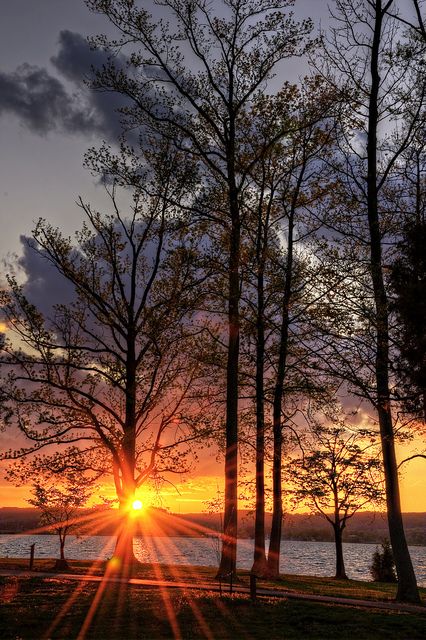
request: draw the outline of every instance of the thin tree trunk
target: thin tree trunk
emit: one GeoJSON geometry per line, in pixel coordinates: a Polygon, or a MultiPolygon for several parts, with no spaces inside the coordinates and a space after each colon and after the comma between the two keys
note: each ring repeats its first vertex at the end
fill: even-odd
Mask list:
{"type": "Polygon", "coordinates": [[[114,552],[113,565],[113,569],[118,572],[121,572],[138,561],[134,554],[133,546],[134,524],[129,514],[129,509],[127,499],[124,503],[120,504],[120,522],[117,534],[116,544],[114,552]]]}
{"type": "Polygon", "coordinates": [[[295,196],[290,212],[288,226],[288,240],[285,283],[283,296],[282,319],[280,334],[280,342],[276,381],[274,390],[273,407],[273,468],[272,472],[273,480],[273,509],[268,559],[268,574],[272,577],[278,577],[279,573],[283,510],[282,505],[282,479],[281,475],[282,459],[282,409],[284,393],[284,387],[287,361],[290,315],[290,301],[292,289],[294,230],[295,196]]]}
{"type": "Polygon", "coordinates": [[[281,535],[282,533],[282,484],[281,473],[282,451],[281,405],[281,399],[280,397],[279,410],[279,417],[274,405],[273,422],[273,510],[270,539],[267,563],[268,561],[268,575],[271,577],[278,577],[280,572],[279,566],[280,562],[281,535]]]}
{"type": "Polygon", "coordinates": [[[66,538],[66,533],[64,534],[60,532],[57,534],[59,535],[60,547],[60,558],[56,560],[54,567],[54,569],[62,571],[65,570],[69,569],[69,566],[67,560],[66,560],[64,551],[66,538]]]}
{"type": "Polygon", "coordinates": [[[226,407],[226,441],[225,464],[225,495],[224,526],[220,564],[217,576],[236,577],[236,572],[238,497],[237,493],[238,471],[238,383],[239,361],[239,338],[240,324],[239,311],[240,289],[240,226],[237,193],[233,179],[230,190],[231,230],[229,260],[229,266],[228,341],[227,380],[226,407]]]}
{"type": "Polygon", "coordinates": [[[371,88],[369,102],[369,111],[367,153],[368,159],[367,197],[371,258],[370,262],[376,314],[376,360],[375,365],[377,389],[377,406],[380,429],[386,489],[386,497],[389,531],[398,578],[397,600],[415,603],[420,602],[414,571],[406,540],[403,524],[401,508],[390,397],[389,380],[389,348],[388,303],[383,275],[382,260],[382,249],[378,205],[377,170],[377,148],[378,102],[380,85],[379,66],[380,47],[383,19],[382,0],[376,0],[376,16],[371,56],[371,88]]]}
{"type": "Polygon", "coordinates": [[[265,492],[264,459],[265,419],[264,410],[264,357],[265,343],[264,310],[264,248],[262,240],[262,213],[259,209],[259,220],[257,236],[257,260],[258,264],[257,285],[257,320],[256,327],[257,331],[256,354],[256,489],[254,559],[251,572],[261,577],[267,574],[267,568],[265,541],[265,492]]]}

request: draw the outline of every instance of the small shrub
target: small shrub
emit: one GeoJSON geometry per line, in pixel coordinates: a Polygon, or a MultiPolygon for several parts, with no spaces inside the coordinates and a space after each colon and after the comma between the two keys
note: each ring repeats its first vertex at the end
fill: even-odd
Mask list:
{"type": "Polygon", "coordinates": [[[393,583],[397,581],[395,570],[395,565],[392,550],[389,541],[385,540],[381,545],[381,550],[377,548],[373,555],[372,563],[370,567],[370,571],[373,579],[372,581],[393,583]]]}

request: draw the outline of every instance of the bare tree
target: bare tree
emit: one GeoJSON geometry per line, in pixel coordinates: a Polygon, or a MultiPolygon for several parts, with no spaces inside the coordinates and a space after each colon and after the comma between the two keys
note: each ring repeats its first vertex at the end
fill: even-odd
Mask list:
{"type": "Polygon", "coordinates": [[[227,0],[213,6],[204,0],[166,0],[160,4],[168,19],[154,22],[147,10],[139,8],[135,0],[85,0],[91,9],[106,16],[121,34],[118,41],[108,43],[104,37],[93,40],[97,46],[106,47],[112,52],[122,52],[128,44],[131,48],[127,73],[113,61],[97,74],[96,86],[101,89],[117,92],[129,98],[129,107],[122,110],[125,126],[139,131],[143,139],[150,136],[169,140],[197,163],[204,178],[205,191],[201,191],[195,210],[205,219],[216,222],[226,229],[228,265],[228,330],[226,398],[225,503],[223,548],[219,573],[225,576],[236,572],[237,508],[238,384],[240,324],[241,203],[248,174],[263,153],[282,136],[287,123],[275,130],[255,157],[249,156],[246,152],[254,131],[247,137],[246,122],[253,104],[260,98],[278,63],[288,57],[302,54],[306,49],[306,38],[312,28],[309,19],[298,24],[287,10],[294,4],[293,0],[227,0]],[[221,191],[224,195],[221,208],[212,209],[210,196],[205,197],[212,189],[221,191]]]}
{"type": "MultiPolygon", "coordinates": [[[[256,447],[256,484],[255,555],[253,571],[278,576],[279,570],[282,518],[282,483],[281,479],[283,431],[286,411],[290,416],[291,395],[296,393],[291,366],[298,359],[300,373],[297,394],[310,393],[314,387],[307,363],[303,366],[302,347],[297,334],[313,299],[317,297],[321,279],[321,266],[319,262],[308,265],[312,238],[320,225],[310,214],[310,210],[316,207],[327,192],[327,169],[322,160],[332,139],[333,126],[330,113],[334,107],[333,96],[319,78],[311,78],[301,90],[289,86],[293,99],[276,99],[271,101],[271,108],[294,123],[293,130],[268,152],[255,168],[253,174],[252,215],[245,220],[249,242],[254,246],[245,248],[249,266],[246,270],[247,284],[243,293],[246,329],[255,333],[254,340],[256,353],[249,362],[255,361],[256,447]],[[264,495],[265,417],[272,409],[273,452],[272,456],[273,502],[272,526],[267,567],[265,560],[264,523],[264,495]]],[[[258,142],[262,145],[262,127],[258,125],[259,137],[258,142]]]]}
{"type": "MultiPolygon", "coordinates": [[[[9,329],[1,357],[3,409],[8,422],[23,433],[29,443],[21,449],[6,453],[6,457],[17,459],[43,450],[47,453],[50,469],[59,470],[68,464],[90,469],[96,474],[112,473],[118,500],[124,519],[138,487],[151,479],[184,472],[188,467],[187,453],[210,419],[199,420],[209,387],[200,392],[201,375],[196,356],[196,332],[190,319],[202,292],[197,272],[194,248],[189,240],[179,241],[175,233],[178,222],[175,208],[168,205],[168,194],[177,200],[185,189],[178,156],[162,157],[161,185],[155,198],[141,186],[135,192],[128,216],[121,213],[115,188],[108,190],[114,213],[105,216],[79,201],[87,221],[74,241],[41,219],[38,223],[30,246],[69,292],[67,303],[53,305],[50,313],[42,314],[26,295],[28,284],[21,286],[10,277],[10,289],[3,292],[1,302],[9,329]]],[[[124,526],[117,540],[116,554],[123,562],[133,560],[132,537],[124,526]]]]}
{"type": "MultiPolygon", "coordinates": [[[[347,380],[357,393],[369,399],[377,411],[380,427],[390,535],[398,574],[398,600],[419,602],[415,576],[403,528],[395,451],[395,434],[391,402],[389,301],[385,267],[388,245],[395,241],[395,208],[389,195],[395,170],[401,156],[411,143],[420,124],[420,116],[424,107],[425,85],[410,55],[406,55],[403,38],[390,12],[397,6],[394,0],[355,1],[336,0],[334,14],[335,24],[325,50],[325,74],[333,85],[340,89],[342,98],[347,100],[347,110],[343,112],[340,143],[334,168],[337,176],[334,205],[329,209],[337,214],[329,225],[341,243],[337,253],[346,242],[352,265],[352,275],[347,280],[347,289],[342,293],[348,302],[353,295],[352,313],[346,305],[346,319],[340,327],[334,326],[335,337],[340,334],[340,345],[352,344],[352,357],[349,348],[345,358],[344,372],[347,380]]],[[[338,354],[340,347],[336,346],[334,353],[342,365],[343,350],[338,354]]]]}
{"type": "Polygon", "coordinates": [[[299,439],[300,457],[294,458],[285,466],[286,477],[290,483],[290,494],[295,502],[306,506],[326,519],[333,528],[336,553],[336,565],[335,578],[346,579],[342,541],[342,535],[349,519],[358,511],[368,505],[381,505],[383,501],[383,480],[381,470],[382,466],[380,458],[377,454],[376,434],[350,426],[334,418],[333,423],[322,417],[310,421],[309,427],[299,439]]]}

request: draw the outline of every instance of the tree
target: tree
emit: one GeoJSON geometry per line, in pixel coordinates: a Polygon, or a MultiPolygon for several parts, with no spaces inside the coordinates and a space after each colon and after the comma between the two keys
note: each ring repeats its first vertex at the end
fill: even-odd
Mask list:
{"type": "Polygon", "coordinates": [[[393,583],[396,582],[395,565],[392,552],[392,549],[388,540],[386,540],[381,544],[382,550],[377,548],[373,555],[372,566],[371,564],[370,570],[373,580],[381,582],[389,582],[393,583]]]}
{"type": "Polygon", "coordinates": [[[227,239],[228,281],[227,285],[228,327],[226,391],[225,501],[223,546],[219,575],[235,574],[237,527],[238,408],[238,385],[240,334],[241,203],[248,174],[261,155],[285,133],[279,126],[255,156],[248,155],[255,132],[251,131],[247,138],[246,123],[253,105],[259,100],[278,63],[285,58],[304,53],[306,49],[306,38],[311,29],[311,20],[296,23],[286,10],[293,5],[293,0],[227,0],[213,7],[204,0],[166,0],[160,4],[168,14],[169,24],[163,20],[155,22],[146,10],[139,8],[134,0],[85,0],[92,10],[102,14],[114,25],[120,35],[118,41],[108,42],[104,36],[94,40],[95,45],[113,52],[123,52],[126,45],[131,45],[127,71],[113,61],[98,72],[95,86],[102,90],[117,92],[127,97],[130,105],[122,110],[125,127],[132,130],[137,129],[144,145],[149,138],[168,140],[197,164],[203,177],[202,188],[191,210],[203,219],[217,224],[225,231],[227,239]],[[212,208],[212,203],[222,203],[218,208],[212,208]]]}
{"type": "MultiPolygon", "coordinates": [[[[46,463],[50,469],[58,471],[70,465],[80,470],[89,469],[98,476],[112,473],[121,512],[124,519],[139,487],[151,479],[188,470],[188,453],[192,445],[209,427],[209,418],[203,410],[208,386],[201,392],[201,372],[196,356],[197,332],[191,324],[191,317],[202,292],[190,240],[179,240],[176,234],[179,224],[175,208],[168,203],[167,194],[178,200],[188,185],[178,155],[162,155],[159,150],[150,172],[159,171],[157,182],[144,175],[135,189],[128,217],[121,213],[115,186],[108,191],[114,214],[102,214],[80,201],[86,222],[74,241],[41,219],[38,223],[29,249],[37,252],[50,274],[56,273],[68,298],[43,315],[26,295],[26,286],[9,277],[10,289],[3,292],[1,302],[9,328],[1,359],[3,408],[8,422],[24,434],[28,444],[19,450],[6,453],[7,458],[19,459],[43,450],[47,453],[46,463]]],[[[131,530],[124,526],[118,536],[115,554],[123,564],[133,560],[131,530]]]]}
{"type": "MultiPolygon", "coordinates": [[[[286,243],[285,256],[281,266],[283,277],[282,291],[278,293],[281,304],[278,312],[277,351],[274,367],[274,378],[272,398],[273,458],[272,470],[273,484],[273,511],[268,558],[268,574],[275,577],[279,576],[280,550],[282,531],[282,455],[284,419],[285,413],[289,413],[288,372],[291,355],[291,334],[296,332],[293,326],[302,323],[313,300],[317,298],[320,287],[320,265],[316,265],[313,270],[308,267],[308,261],[303,254],[309,246],[309,239],[317,229],[316,221],[309,220],[308,211],[318,205],[326,191],[321,158],[326,156],[331,136],[329,121],[332,94],[326,91],[317,77],[300,93],[301,103],[296,117],[299,122],[298,130],[291,139],[288,162],[283,181],[278,190],[284,223],[283,235],[286,243]],[[308,292],[314,281],[317,289],[313,297],[308,292]],[[297,246],[302,246],[298,257],[297,246]]],[[[310,378],[305,358],[304,391],[309,396],[316,385],[310,378]]],[[[296,338],[296,351],[301,349],[302,341],[296,338]]]]}
{"type": "MultiPolygon", "coordinates": [[[[262,147],[276,125],[277,118],[288,121],[288,133],[266,152],[250,173],[250,190],[244,202],[243,243],[244,260],[241,315],[242,321],[242,367],[241,376],[244,396],[253,402],[256,426],[256,460],[255,547],[252,571],[258,575],[278,575],[281,537],[282,504],[281,487],[281,458],[284,403],[291,414],[289,395],[295,394],[290,362],[297,359],[302,370],[301,341],[296,336],[309,303],[305,294],[319,277],[319,268],[309,270],[307,257],[311,237],[317,229],[317,220],[312,224],[306,210],[320,200],[325,189],[324,164],[320,158],[330,143],[332,128],[331,112],[334,104],[333,97],[319,78],[309,78],[302,89],[295,86],[286,86],[274,97],[266,96],[253,112],[252,120],[258,136],[252,144],[262,147]],[[265,507],[265,446],[272,407],[274,412],[273,444],[273,485],[274,505],[268,564],[266,560],[264,515],[265,507]],[[269,117],[268,110],[276,114],[275,121],[269,117]]],[[[308,385],[301,383],[297,393],[309,392],[308,385]]]]}
{"type": "Polygon", "coordinates": [[[338,347],[335,351],[337,366],[335,370],[356,392],[369,400],[376,410],[380,427],[390,536],[398,574],[398,600],[419,602],[416,580],[404,532],[401,509],[395,448],[395,434],[391,387],[391,339],[389,319],[389,292],[386,274],[386,260],[389,244],[395,242],[395,209],[389,196],[398,160],[411,143],[420,125],[425,93],[424,77],[419,73],[417,62],[406,51],[391,12],[396,6],[395,0],[365,2],[344,0],[336,0],[336,26],[331,32],[330,41],[325,50],[325,71],[331,82],[340,89],[347,108],[342,113],[340,142],[334,165],[337,177],[334,221],[329,225],[349,246],[354,265],[351,280],[352,291],[363,287],[363,299],[353,305],[356,319],[349,317],[345,323],[353,325],[350,333],[345,328],[340,337],[342,345],[351,343],[361,357],[358,361],[338,347]],[[385,123],[396,123],[391,135],[386,129],[385,123]]]}
{"type": "MultiPolygon", "coordinates": [[[[32,497],[27,501],[41,512],[40,523],[47,531],[55,531],[59,538],[60,557],[55,564],[55,569],[59,570],[70,569],[65,556],[65,545],[68,534],[78,529],[82,524],[81,510],[91,497],[95,489],[92,481],[79,473],[69,472],[63,474],[58,478],[55,474],[30,469],[25,479],[32,475],[32,497]]],[[[14,476],[19,475],[22,482],[22,467],[14,476]]],[[[13,475],[9,475],[9,479],[13,479],[13,475]]]]}
{"type": "Polygon", "coordinates": [[[333,529],[336,553],[336,565],[335,578],[346,579],[342,541],[342,535],[349,519],[358,511],[369,504],[380,505],[383,499],[381,461],[377,453],[375,440],[369,432],[352,428],[343,422],[334,421],[331,425],[326,418],[325,424],[315,419],[299,440],[300,457],[291,459],[285,468],[285,473],[290,483],[290,491],[294,500],[308,506],[313,513],[318,513],[329,522],[333,529]]]}

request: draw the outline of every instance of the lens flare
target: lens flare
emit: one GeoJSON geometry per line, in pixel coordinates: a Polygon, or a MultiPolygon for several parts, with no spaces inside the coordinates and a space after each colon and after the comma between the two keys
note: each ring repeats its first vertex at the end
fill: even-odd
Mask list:
{"type": "Polygon", "coordinates": [[[133,501],[132,505],[132,509],[136,511],[139,511],[143,509],[143,503],[138,499],[137,499],[133,501]]]}

